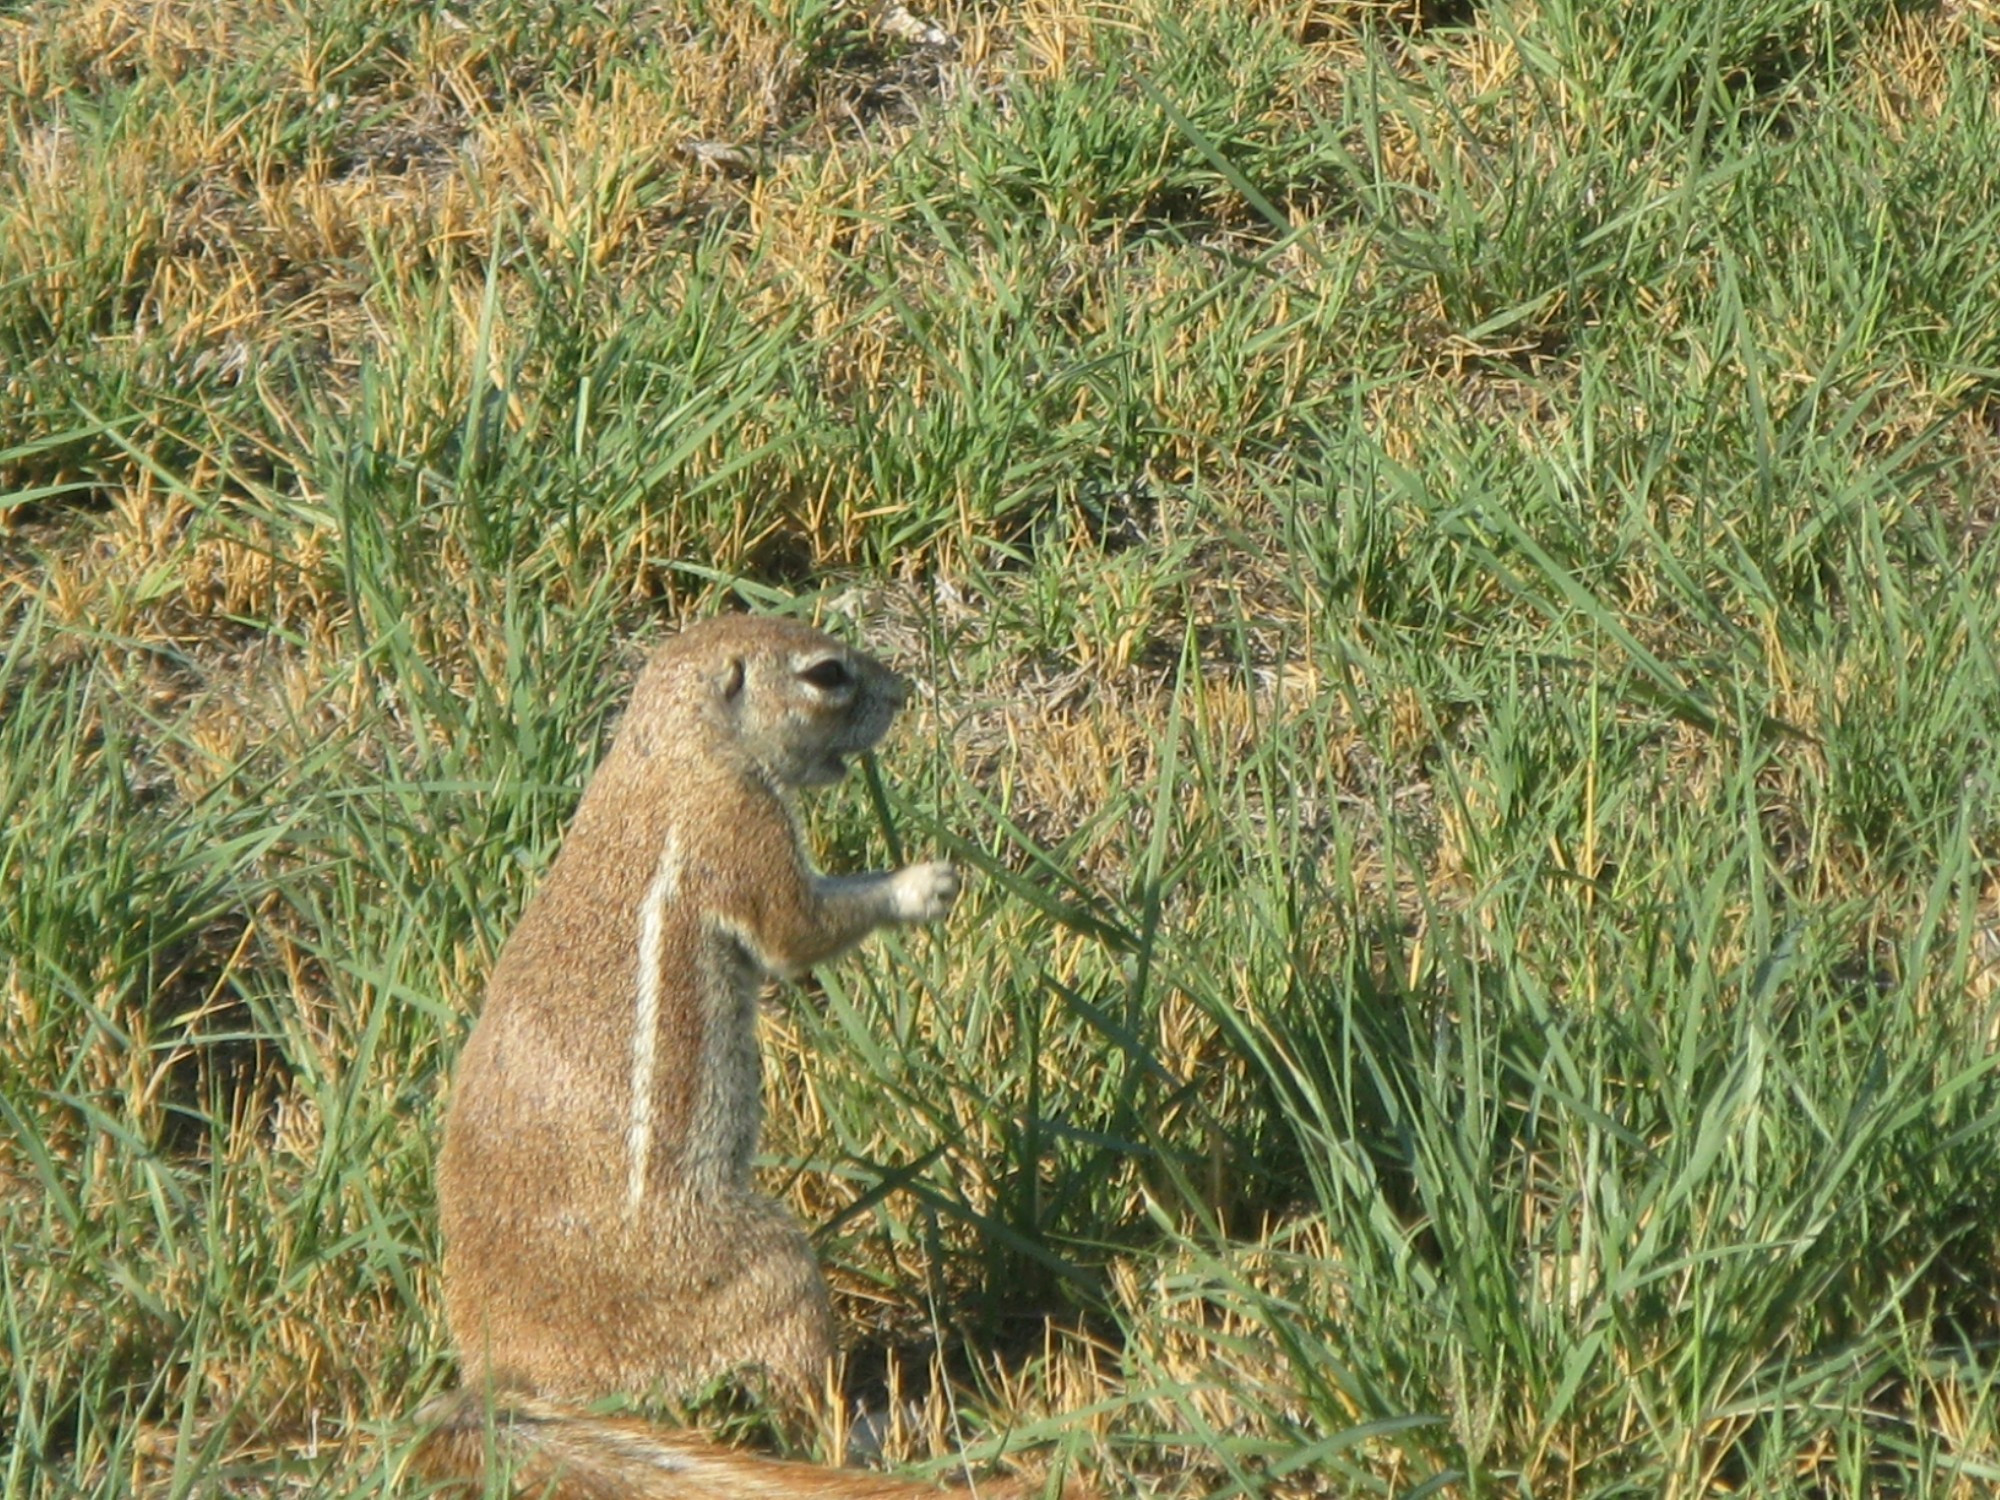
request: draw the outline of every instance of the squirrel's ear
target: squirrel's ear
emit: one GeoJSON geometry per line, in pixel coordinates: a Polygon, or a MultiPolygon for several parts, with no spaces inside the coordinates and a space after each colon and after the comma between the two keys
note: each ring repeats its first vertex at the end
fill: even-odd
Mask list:
{"type": "Polygon", "coordinates": [[[718,680],[721,700],[732,703],[741,693],[744,685],[745,675],[744,660],[740,657],[731,657],[718,680]]]}

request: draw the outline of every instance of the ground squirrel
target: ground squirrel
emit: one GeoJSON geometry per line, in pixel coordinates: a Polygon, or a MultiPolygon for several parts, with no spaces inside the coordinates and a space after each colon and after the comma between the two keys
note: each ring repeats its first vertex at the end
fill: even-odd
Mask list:
{"type": "Polygon", "coordinates": [[[794,1401],[823,1397],[834,1340],[825,1281],[800,1223],[750,1182],[761,1111],[755,1015],[765,976],[796,976],[886,925],[938,921],[951,909],[961,878],[946,862],[843,877],[818,874],[802,849],[793,791],[840,780],[848,758],[875,745],[906,698],[905,682],[873,659],[809,627],[775,618],[726,615],[689,628],[650,658],[609,751],[583,794],[559,856],[504,948],[454,1083],[438,1170],[445,1311],[463,1367],[463,1390],[441,1405],[419,1466],[433,1477],[482,1473],[488,1402],[501,1406],[522,1494],[904,1496],[926,1492],[886,1479],[751,1459],[633,1424],[572,1417],[573,1406],[615,1394],[684,1393],[716,1377],[755,1368],[794,1401]]]}

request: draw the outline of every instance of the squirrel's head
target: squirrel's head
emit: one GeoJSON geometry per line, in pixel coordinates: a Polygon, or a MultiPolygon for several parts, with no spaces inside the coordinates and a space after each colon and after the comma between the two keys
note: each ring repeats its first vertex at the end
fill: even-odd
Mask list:
{"type": "Polygon", "coordinates": [[[908,696],[907,681],[868,655],[798,622],[767,616],[725,615],[695,624],[658,649],[638,683],[620,738],[635,736],[640,755],[684,743],[710,757],[736,762],[787,788],[833,784],[844,776],[847,758],[875,746],[908,696]]]}

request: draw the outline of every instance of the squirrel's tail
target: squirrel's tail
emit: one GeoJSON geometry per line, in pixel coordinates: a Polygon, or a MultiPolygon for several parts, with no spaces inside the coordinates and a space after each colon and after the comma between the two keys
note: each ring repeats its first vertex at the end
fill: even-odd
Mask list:
{"type": "MultiPolygon", "coordinates": [[[[523,1500],[941,1500],[953,1496],[971,1500],[972,1491],[945,1491],[862,1471],[840,1470],[740,1453],[636,1420],[595,1417],[533,1398],[499,1393],[489,1403],[481,1393],[462,1389],[427,1404],[418,1420],[431,1429],[414,1454],[413,1471],[441,1497],[474,1500],[489,1493],[488,1473],[497,1465],[511,1476],[510,1492],[523,1500]]],[[[978,1500],[1009,1500],[1020,1493],[1014,1485],[979,1485],[978,1500]]]]}

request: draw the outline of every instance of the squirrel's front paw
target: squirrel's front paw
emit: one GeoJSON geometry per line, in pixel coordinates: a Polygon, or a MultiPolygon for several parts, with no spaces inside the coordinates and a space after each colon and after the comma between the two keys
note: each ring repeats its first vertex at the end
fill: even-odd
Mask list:
{"type": "Polygon", "coordinates": [[[954,866],[946,862],[929,862],[906,867],[897,873],[895,893],[897,919],[907,923],[932,922],[943,919],[950,911],[961,889],[961,875],[954,866]]]}

